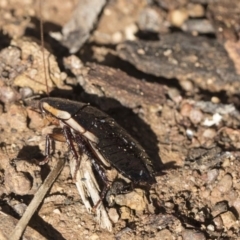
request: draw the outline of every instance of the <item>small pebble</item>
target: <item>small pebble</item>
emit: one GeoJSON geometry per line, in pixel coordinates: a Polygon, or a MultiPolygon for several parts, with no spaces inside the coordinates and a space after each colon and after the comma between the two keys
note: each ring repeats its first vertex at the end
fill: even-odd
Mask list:
{"type": "Polygon", "coordinates": [[[27,205],[23,203],[17,203],[19,204],[15,204],[13,207],[16,212],[21,216],[22,216],[25,211],[27,207],[27,205]]]}
{"type": "Polygon", "coordinates": [[[230,160],[231,159],[228,158],[224,159],[224,160],[222,164],[222,168],[223,166],[225,168],[230,166],[230,160]]]}
{"type": "Polygon", "coordinates": [[[207,226],[207,229],[210,231],[215,231],[215,229],[214,225],[211,224],[207,226]]]}
{"type": "Polygon", "coordinates": [[[176,27],[181,27],[183,23],[187,20],[189,16],[188,15],[188,11],[187,13],[186,9],[182,8],[183,9],[175,9],[171,11],[170,12],[168,18],[171,24],[176,27]]]}
{"type": "Polygon", "coordinates": [[[181,107],[180,111],[181,115],[185,117],[189,117],[190,113],[192,109],[192,105],[186,102],[182,104],[181,107]]]}
{"type": "Polygon", "coordinates": [[[203,113],[198,109],[192,109],[189,116],[190,119],[193,124],[197,124],[201,122],[203,118],[203,113]]]}
{"type": "Polygon", "coordinates": [[[154,32],[159,32],[160,28],[160,25],[162,21],[161,16],[157,11],[156,9],[152,8],[144,8],[139,15],[138,20],[138,24],[139,28],[141,31],[154,32]]]}
{"type": "Polygon", "coordinates": [[[108,212],[109,217],[113,223],[117,223],[119,219],[119,214],[118,214],[116,209],[114,208],[110,208],[108,212]]]}
{"type": "Polygon", "coordinates": [[[221,101],[218,97],[214,96],[211,98],[211,102],[217,104],[221,102],[221,101]]]}
{"type": "Polygon", "coordinates": [[[216,135],[216,130],[208,128],[209,129],[204,130],[203,134],[202,134],[204,138],[206,138],[213,139],[216,135]]]}
{"type": "Polygon", "coordinates": [[[134,41],[136,38],[136,36],[135,35],[138,30],[138,28],[136,24],[131,24],[127,26],[126,27],[124,30],[124,32],[126,40],[134,41]]]}
{"type": "Polygon", "coordinates": [[[229,192],[232,187],[233,181],[232,176],[230,174],[226,174],[218,183],[216,187],[221,193],[225,193],[229,192]]]}
{"type": "Polygon", "coordinates": [[[203,123],[204,126],[209,127],[216,125],[219,125],[222,119],[222,116],[220,114],[216,113],[210,118],[211,119],[207,118],[205,119],[203,123]]]}
{"type": "Polygon", "coordinates": [[[217,217],[213,219],[213,221],[216,227],[216,229],[222,229],[223,227],[223,222],[220,216],[217,216],[217,217]]]}
{"type": "Polygon", "coordinates": [[[19,101],[21,97],[20,95],[15,89],[8,86],[1,86],[0,89],[0,101],[5,104],[9,104],[15,102],[15,101],[19,101]]]}
{"type": "Polygon", "coordinates": [[[168,96],[176,103],[179,103],[182,99],[182,98],[178,89],[174,88],[169,88],[168,92],[168,96]]]}
{"type": "Polygon", "coordinates": [[[52,211],[56,214],[59,214],[60,216],[61,212],[58,208],[56,209],[55,209],[52,211]]]}
{"type": "Polygon", "coordinates": [[[98,240],[99,238],[99,236],[95,233],[93,234],[90,236],[89,235],[89,240],[98,240]]]}
{"type": "Polygon", "coordinates": [[[166,202],[165,205],[166,208],[173,209],[174,208],[174,204],[171,202],[166,202]]]}
{"type": "Polygon", "coordinates": [[[184,90],[188,92],[192,92],[194,90],[194,86],[192,82],[188,80],[182,80],[184,81],[180,81],[180,83],[179,83],[184,90]]]}
{"type": "Polygon", "coordinates": [[[121,219],[131,220],[132,218],[131,210],[127,207],[123,206],[125,207],[121,207],[120,210],[121,215],[121,219]]]}
{"type": "Polygon", "coordinates": [[[219,173],[220,172],[216,169],[212,169],[208,171],[207,174],[207,183],[210,184],[214,182],[216,180],[219,173]]]}
{"type": "Polygon", "coordinates": [[[112,36],[112,42],[115,44],[120,43],[122,41],[123,37],[122,33],[119,31],[115,32],[112,36]]]}
{"type": "Polygon", "coordinates": [[[236,224],[236,220],[237,220],[233,213],[229,211],[224,213],[223,213],[220,215],[222,220],[225,227],[229,229],[230,228],[234,225],[236,224]]]}
{"type": "Polygon", "coordinates": [[[187,6],[187,11],[190,17],[195,18],[203,17],[205,15],[205,11],[203,5],[199,4],[197,4],[189,3],[187,6]]]}
{"type": "Polygon", "coordinates": [[[207,189],[207,190],[202,191],[202,197],[204,198],[208,198],[210,195],[210,190],[207,189]]]}
{"type": "Polygon", "coordinates": [[[34,92],[33,91],[30,87],[22,87],[22,89],[21,87],[19,91],[21,95],[21,96],[23,99],[26,98],[33,96],[34,92]]]}
{"type": "Polygon", "coordinates": [[[115,197],[115,203],[121,206],[126,206],[130,208],[131,209],[138,211],[143,211],[146,207],[147,201],[145,196],[145,192],[141,189],[135,189],[135,190],[126,194],[120,194],[115,197]]]}
{"type": "Polygon", "coordinates": [[[32,185],[31,181],[26,176],[26,175],[20,172],[16,172],[13,168],[10,167],[6,170],[5,175],[5,186],[8,192],[11,192],[20,195],[24,195],[28,194],[31,189],[32,185]]]}
{"type": "Polygon", "coordinates": [[[182,236],[183,240],[205,240],[206,238],[202,232],[198,232],[193,230],[186,230],[186,229],[182,232],[182,236]]]}
{"type": "Polygon", "coordinates": [[[156,233],[155,239],[171,240],[173,239],[173,234],[167,229],[163,229],[165,230],[162,230],[156,233]]]}
{"type": "MultiPolygon", "coordinates": [[[[186,21],[185,21],[181,27],[182,30],[186,32],[190,32],[194,35],[198,35],[199,33],[203,34],[214,33],[215,31],[214,27],[210,21],[206,19],[190,19],[186,21]]],[[[197,68],[197,65],[196,66],[197,68]]]]}
{"type": "Polygon", "coordinates": [[[237,210],[239,216],[240,214],[240,198],[238,197],[233,203],[233,207],[237,210]]]}
{"type": "Polygon", "coordinates": [[[186,129],[186,134],[189,140],[190,139],[191,140],[193,138],[194,134],[194,132],[190,129],[186,129]]]}

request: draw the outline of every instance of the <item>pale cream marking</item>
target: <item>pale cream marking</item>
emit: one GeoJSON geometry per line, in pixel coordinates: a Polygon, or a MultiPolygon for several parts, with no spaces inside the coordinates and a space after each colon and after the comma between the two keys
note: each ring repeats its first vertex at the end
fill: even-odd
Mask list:
{"type": "Polygon", "coordinates": [[[76,131],[77,131],[87,138],[89,140],[98,144],[99,140],[95,135],[90,132],[86,130],[74,120],[68,112],[59,110],[49,105],[48,103],[44,102],[43,103],[43,109],[50,113],[57,118],[61,119],[59,120],[64,120],[65,124],[66,123],[72,128],[76,131]]]}
{"type": "Polygon", "coordinates": [[[44,102],[43,102],[42,106],[44,110],[45,110],[50,113],[57,118],[64,120],[71,118],[71,116],[68,112],[59,110],[49,105],[48,103],[44,102]]]}
{"type": "Polygon", "coordinates": [[[85,129],[80,125],[72,118],[70,118],[64,122],[67,124],[76,131],[80,133],[84,136],[89,140],[92,142],[97,143],[99,142],[99,139],[93,134],[85,129]]]}

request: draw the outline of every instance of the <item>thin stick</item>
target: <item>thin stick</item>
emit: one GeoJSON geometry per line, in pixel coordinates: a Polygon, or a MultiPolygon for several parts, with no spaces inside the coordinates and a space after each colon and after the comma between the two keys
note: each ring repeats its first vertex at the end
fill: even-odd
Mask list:
{"type": "Polygon", "coordinates": [[[45,56],[44,45],[44,41],[43,24],[42,7],[42,1],[44,0],[39,0],[39,9],[40,25],[40,30],[41,46],[43,60],[44,72],[45,80],[47,95],[49,95],[48,78],[47,79],[46,66],[45,56]]]}
{"type": "Polygon", "coordinates": [[[58,163],[57,164],[53,170],[51,171],[47,177],[44,182],[36,193],[34,197],[24,213],[22,217],[18,222],[15,228],[9,238],[9,240],[19,240],[21,237],[32,216],[41,203],[47,192],[60,173],[64,165],[65,161],[64,159],[59,159],[58,163]]]}

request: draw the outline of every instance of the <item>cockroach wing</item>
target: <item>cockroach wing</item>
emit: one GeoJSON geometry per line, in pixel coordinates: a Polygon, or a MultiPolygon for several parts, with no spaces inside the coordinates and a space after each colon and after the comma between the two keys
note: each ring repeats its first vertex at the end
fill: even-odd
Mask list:
{"type": "Polygon", "coordinates": [[[117,169],[124,176],[128,178],[135,183],[144,184],[151,184],[155,182],[155,177],[154,179],[152,164],[149,157],[137,141],[133,138],[121,127],[115,122],[115,120],[96,108],[84,103],[56,98],[47,98],[40,100],[40,108],[44,111],[49,113],[66,124],[71,128],[84,136],[91,146],[94,146],[94,150],[99,152],[95,154],[101,159],[104,159],[117,169]]]}
{"type": "Polygon", "coordinates": [[[81,110],[72,116],[72,118],[88,131],[94,135],[100,140],[95,146],[104,158],[111,164],[121,173],[126,177],[136,183],[144,183],[151,184],[155,182],[153,174],[152,164],[148,156],[145,151],[136,140],[131,137],[126,131],[115,122],[115,120],[110,117],[106,114],[99,110],[93,107],[88,105],[81,110]]]}

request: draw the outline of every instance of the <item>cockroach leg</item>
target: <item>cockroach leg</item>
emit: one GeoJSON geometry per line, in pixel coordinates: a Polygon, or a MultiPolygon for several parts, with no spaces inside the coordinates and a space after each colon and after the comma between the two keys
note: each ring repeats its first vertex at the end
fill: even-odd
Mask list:
{"type": "Polygon", "coordinates": [[[75,159],[78,159],[78,155],[73,143],[73,140],[74,138],[69,127],[65,125],[64,127],[63,125],[63,133],[67,143],[75,159]]]}
{"type": "Polygon", "coordinates": [[[104,187],[102,191],[101,192],[100,198],[97,203],[93,206],[93,211],[95,211],[102,202],[102,201],[105,197],[107,192],[110,188],[112,186],[112,182],[108,180],[106,173],[105,175],[106,170],[98,163],[93,159],[92,158],[92,163],[95,169],[96,169],[104,184],[104,187]]]}
{"type": "MultiPolygon", "coordinates": [[[[92,210],[95,211],[96,211],[96,210],[102,202],[102,201],[105,197],[107,193],[107,192],[110,188],[112,186],[112,182],[108,181],[107,177],[104,172],[100,173],[99,171],[99,174],[101,177],[104,183],[104,186],[100,196],[100,198],[97,203],[93,206],[92,210]]],[[[96,161],[95,164],[97,164],[96,161]]]]}
{"type": "Polygon", "coordinates": [[[40,160],[39,165],[43,165],[47,163],[51,157],[51,152],[50,154],[51,148],[53,137],[52,135],[54,134],[48,134],[47,136],[46,134],[45,143],[45,157],[41,162],[40,160]]]}
{"type": "Polygon", "coordinates": [[[68,126],[64,125],[63,128],[63,133],[67,143],[69,147],[71,152],[72,152],[74,159],[75,157],[76,163],[73,177],[73,181],[76,181],[77,172],[80,167],[81,158],[82,157],[78,155],[73,142],[74,137],[72,133],[71,132],[70,128],[68,126]]]}
{"type": "Polygon", "coordinates": [[[62,129],[62,133],[55,133],[46,135],[45,150],[45,158],[38,164],[42,165],[46,164],[49,160],[51,157],[51,150],[52,142],[54,141],[67,142],[69,148],[73,156],[76,161],[75,172],[73,176],[73,181],[76,181],[76,178],[77,172],[80,166],[80,160],[79,155],[75,149],[73,141],[74,137],[71,132],[70,128],[68,126],[64,125],[62,129]]]}
{"type": "Polygon", "coordinates": [[[51,157],[51,148],[53,140],[59,141],[61,142],[65,142],[66,140],[63,134],[51,133],[53,134],[48,134],[46,135],[45,146],[45,157],[41,162],[40,160],[39,165],[43,165],[47,163],[51,157]]]}

